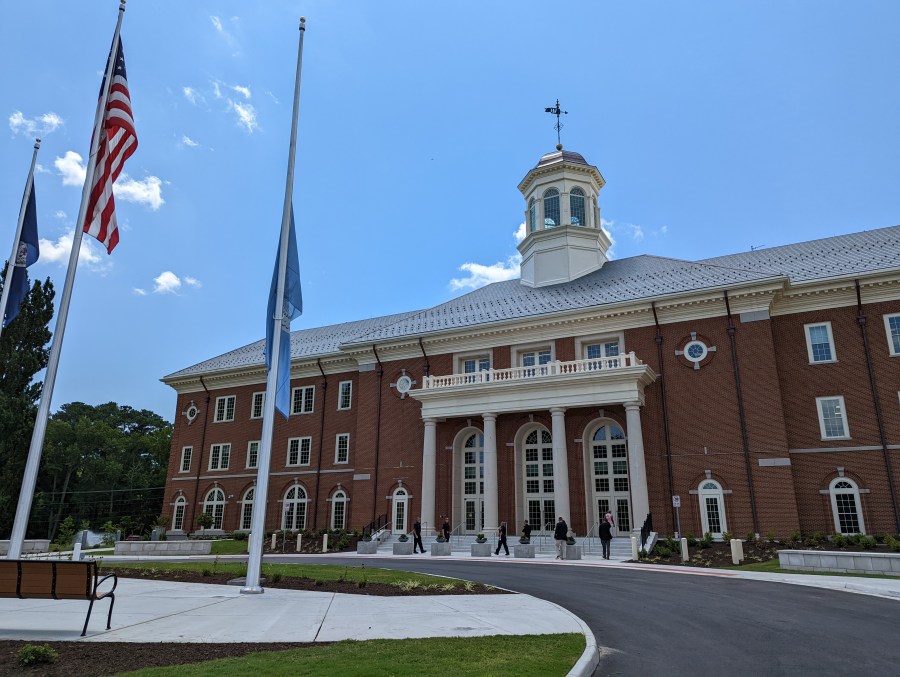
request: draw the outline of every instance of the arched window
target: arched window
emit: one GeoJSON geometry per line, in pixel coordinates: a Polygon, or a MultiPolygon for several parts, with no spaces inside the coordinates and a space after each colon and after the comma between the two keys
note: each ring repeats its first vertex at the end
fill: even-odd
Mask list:
{"type": "Polygon", "coordinates": [[[481,432],[471,434],[467,437],[463,445],[463,468],[462,477],[463,511],[464,518],[461,532],[469,534],[477,534],[483,530],[484,524],[484,438],[481,432]]]}
{"type": "Polygon", "coordinates": [[[620,532],[626,533],[631,530],[629,471],[628,465],[626,439],[623,429],[614,421],[604,421],[591,437],[591,461],[593,469],[595,513],[593,517],[595,521],[602,520],[608,510],[612,513],[616,529],[620,532]]]}
{"type": "Polygon", "coordinates": [[[396,534],[403,534],[407,533],[408,504],[409,498],[407,491],[401,487],[393,491],[392,500],[393,507],[392,512],[392,532],[396,534]]]}
{"type": "Polygon", "coordinates": [[[207,493],[204,502],[204,512],[211,515],[213,518],[212,529],[222,530],[224,513],[225,497],[223,490],[219,488],[214,488],[207,493]]]}
{"type": "Polygon", "coordinates": [[[560,225],[560,210],[559,191],[554,188],[550,188],[544,193],[543,200],[544,228],[552,228],[560,225]]]}
{"type": "Polygon", "coordinates": [[[254,495],[255,491],[254,488],[249,488],[244,494],[242,500],[241,519],[240,530],[251,530],[252,516],[254,495]]]}
{"type": "Polygon", "coordinates": [[[832,481],[830,487],[830,492],[834,523],[836,533],[847,534],[865,533],[860,500],[859,490],[855,482],[842,476],[832,481]]]}
{"type": "Polygon", "coordinates": [[[185,514],[187,505],[187,502],[184,496],[179,496],[175,503],[173,513],[172,526],[173,530],[181,531],[184,527],[185,514]]]}
{"type": "Polygon", "coordinates": [[[332,496],[331,528],[337,530],[346,529],[346,506],[348,499],[346,494],[343,490],[339,490],[332,496]]]}
{"type": "Polygon", "coordinates": [[[725,512],[724,493],[719,483],[713,480],[705,480],[700,484],[698,493],[703,534],[710,533],[714,539],[721,540],[723,533],[728,530],[725,512]]]}
{"type": "Polygon", "coordinates": [[[575,187],[570,191],[570,201],[571,225],[583,226],[587,225],[585,214],[585,194],[581,188],[575,187]]]}
{"type": "Polygon", "coordinates": [[[529,203],[529,233],[533,233],[537,228],[537,204],[536,200],[532,197],[529,203]]]}
{"type": "Polygon", "coordinates": [[[552,436],[547,430],[537,429],[529,432],[524,441],[524,465],[525,509],[530,524],[535,531],[553,531],[556,520],[552,436]]]}
{"type": "Polygon", "coordinates": [[[308,499],[305,489],[298,485],[294,485],[285,494],[283,511],[282,530],[303,531],[306,527],[306,516],[308,499]]]}

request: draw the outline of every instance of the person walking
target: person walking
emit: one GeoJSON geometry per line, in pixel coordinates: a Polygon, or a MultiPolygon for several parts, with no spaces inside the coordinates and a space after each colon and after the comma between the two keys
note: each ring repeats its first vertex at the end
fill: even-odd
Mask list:
{"type": "Polygon", "coordinates": [[[608,521],[603,520],[598,527],[598,531],[602,546],[602,558],[609,560],[610,558],[610,546],[612,538],[612,526],[608,521]]]}
{"type": "Polygon", "coordinates": [[[442,531],[444,538],[445,542],[450,542],[450,524],[448,518],[445,517],[442,526],[442,531]]]}
{"type": "Polygon", "coordinates": [[[568,526],[564,519],[560,516],[556,525],[554,533],[554,538],[556,542],[557,554],[556,559],[563,559],[564,548],[567,538],[568,530],[568,526]]]}
{"type": "Polygon", "coordinates": [[[522,531],[523,537],[530,541],[531,527],[527,519],[526,519],[523,526],[522,531]]]}
{"type": "Polygon", "coordinates": [[[610,527],[611,530],[614,529],[615,525],[613,520],[613,516],[610,510],[607,510],[604,517],[604,521],[608,523],[610,527]]]}
{"type": "Polygon", "coordinates": [[[496,550],[494,555],[499,555],[501,544],[505,551],[505,555],[508,556],[509,552],[507,544],[507,526],[506,522],[501,522],[498,533],[498,542],[496,550]]]}
{"type": "Polygon", "coordinates": [[[424,544],[423,546],[421,531],[421,518],[418,516],[413,526],[414,538],[414,549],[413,551],[414,555],[417,551],[417,548],[420,549],[423,554],[425,553],[424,544]]]}

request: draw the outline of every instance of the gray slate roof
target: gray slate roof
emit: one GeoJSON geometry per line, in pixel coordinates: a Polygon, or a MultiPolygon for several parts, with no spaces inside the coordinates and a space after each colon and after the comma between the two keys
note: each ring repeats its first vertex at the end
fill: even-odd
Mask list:
{"type": "MultiPolygon", "coordinates": [[[[428,309],[291,332],[291,354],[293,359],[338,353],[341,345],[351,346],[483,325],[492,323],[660,297],[673,294],[787,277],[794,283],[895,269],[900,265],[900,226],[885,228],[702,260],[695,262],[648,255],[609,261],[599,270],[571,282],[536,289],[524,286],[517,279],[492,284],[428,309]]],[[[256,342],[172,374],[163,380],[264,364],[263,341],[256,342]]]]}

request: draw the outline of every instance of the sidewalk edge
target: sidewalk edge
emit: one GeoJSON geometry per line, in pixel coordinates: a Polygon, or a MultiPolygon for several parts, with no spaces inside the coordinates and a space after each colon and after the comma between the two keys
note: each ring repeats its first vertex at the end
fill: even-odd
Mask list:
{"type": "Polygon", "coordinates": [[[586,646],[581,656],[575,664],[567,674],[567,677],[591,677],[599,664],[600,656],[595,637],[588,625],[579,617],[569,610],[558,604],[542,599],[542,601],[561,610],[566,613],[578,623],[585,638],[586,646]]]}

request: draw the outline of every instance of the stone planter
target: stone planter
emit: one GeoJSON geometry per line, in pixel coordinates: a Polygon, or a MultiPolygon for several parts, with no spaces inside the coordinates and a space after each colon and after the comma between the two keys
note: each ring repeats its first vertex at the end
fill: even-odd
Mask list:
{"type": "Polygon", "coordinates": [[[492,554],[491,549],[491,545],[489,542],[479,543],[471,543],[471,556],[476,557],[490,557],[492,554]]]}
{"type": "MultiPolygon", "coordinates": [[[[31,553],[44,553],[49,552],[50,540],[46,539],[25,539],[21,549],[22,554],[31,553]]],[[[9,550],[10,540],[2,540],[0,543],[0,555],[5,556],[9,550]]]]}
{"type": "Polygon", "coordinates": [[[413,541],[407,541],[405,542],[397,542],[393,543],[393,555],[413,555],[414,543],[413,541]]]}
{"type": "Polygon", "coordinates": [[[430,552],[431,556],[451,556],[451,547],[449,541],[444,543],[435,543],[431,544],[430,548],[430,552]]]}
{"type": "Polygon", "coordinates": [[[564,549],[564,554],[563,559],[568,560],[582,560],[582,546],[578,545],[568,545],[567,543],[564,549]]]}
{"type": "Polygon", "coordinates": [[[359,541],[357,544],[357,554],[376,554],[378,550],[379,541],[359,541]]]}
{"type": "Polygon", "coordinates": [[[778,555],[780,568],[792,570],[849,573],[869,573],[896,576],[900,576],[900,553],[879,553],[871,551],[855,552],[833,551],[817,551],[779,550],[778,555]]]}
{"type": "Polygon", "coordinates": [[[519,558],[535,558],[536,548],[536,544],[514,544],[514,557],[519,558]]]}

